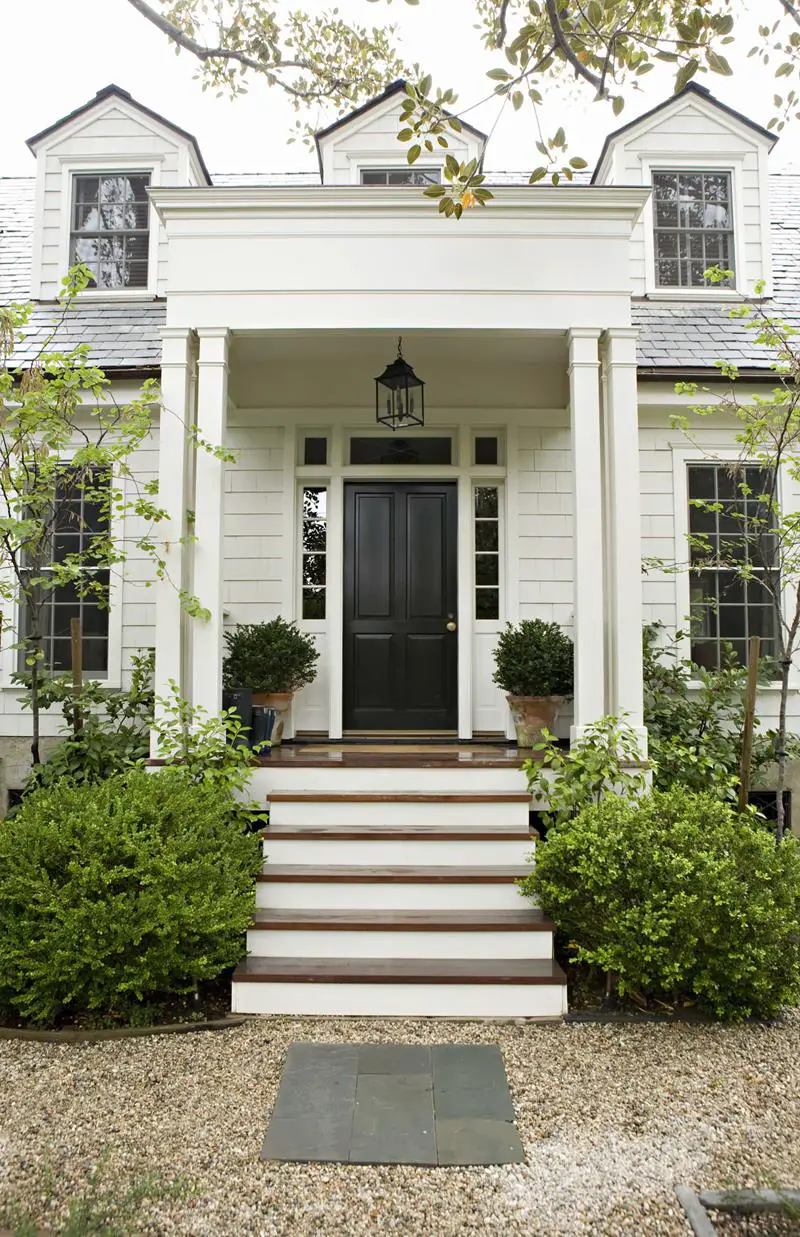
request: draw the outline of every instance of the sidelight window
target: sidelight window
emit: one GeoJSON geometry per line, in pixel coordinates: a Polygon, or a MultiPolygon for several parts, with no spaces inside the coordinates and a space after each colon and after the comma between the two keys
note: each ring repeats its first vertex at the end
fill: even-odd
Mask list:
{"type": "Polygon", "coordinates": [[[475,617],[479,620],[499,620],[500,549],[499,526],[499,489],[494,486],[476,486],[474,492],[475,599],[475,617]]]}
{"type": "Polygon", "coordinates": [[[302,489],[302,619],[326,619],[327,565],[327,491],[326,487],[310,486],[302,489]]]}

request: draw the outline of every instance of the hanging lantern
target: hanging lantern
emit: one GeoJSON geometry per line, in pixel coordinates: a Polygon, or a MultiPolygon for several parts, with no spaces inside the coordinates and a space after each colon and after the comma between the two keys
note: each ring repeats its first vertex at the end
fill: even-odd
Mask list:
{"type": "Polygon", "coordinates": [[[398,341],[398,351],[396,360],[388,365],[382,374],[376,378],[376,417],[378,422],[394,430],[424,425],[424,382],[416,376],[412,368],[402,356],[402,337],[398,341]]]}

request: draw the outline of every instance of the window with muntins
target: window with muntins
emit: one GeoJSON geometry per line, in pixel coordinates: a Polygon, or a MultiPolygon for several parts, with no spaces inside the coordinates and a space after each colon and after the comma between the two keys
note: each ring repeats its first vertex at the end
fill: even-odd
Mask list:
{"type": "Polygon", "coordinates": [[[147,192],[150,182],[149,174],[114,174],[81,175],[74,177],[74,193],[70,251],[70,264],[83,263],[92,271],[92,287],[99,290],[113,290],[148,287],[149,205],[147,192]]]}
{"type": "Polygon", "coordinates": [[[775,657],[777,652],[775,607],[764,581],[777,585],[777,543],[770,530],[774,523],[763,497],[771,492],[771,477],[768,471],[750,465],[733,471],[730,465],[706,464],[688,465],[690,556],[691,656],[696,665],[716,669],[724,663],[724,647],[729,644],[742,664],[747,662],[749,637],[760,636],[762,657],[775,657]]]}
{"type": "Polygon", "coordinates": [[[302,489],[302,619],[326,619],[327,553],[327,491],[326,487],[310,486],[302,489]]]}
{"type": "MultiPolygon", "coordinates": [[[[108,508],[104,493],[110,485],[110,474],[106,471],[88,477],[84,474],[80,485],[76,484],[75,473],[65,467],[62,482],[57,488],[55,509],[52,521],[52,563],[79,563],[83,577],[82,581],[48,587],[44,584],[35,588],[31,601],[38,614],[43,668],[53,674],[72,670],[71,620],[78,619],[81,627],[83,670],[90,675],[103,678],[108,672],[109,623],[109,569],[98,565],[97,541],[108,537],[108,508]]],[[[35,632],[32,612],[22,604],[20,616],[20,639],[29,639],[35,632]]],[[[21,669],[26,669],[23,649],[21,656],[21,669]]],[[[36,573],[46,578],[48,568],[36,573]]]]}
{"type": "Polygon", "coordinates": [[[371,186],[423,186],[441,183],[441,170],[437,168],[420,168],[406,167],[397,169],[384,169],[378,168],[361,170],[361,184],[371,186]]]}
{"type": "Polygon", "coordinates": [[[653,177],[654,240],[656,284],[660,287],[702,288],[708,286],[703,273],[713,265],[733,270],[734,258],[733,221],[730,174],[725,172],[655,172],[653,177]]]}
{"type": "Polygon", "coordinates": [[[499,540],[499,489],[494,486],[477,486],[474,490],[475,595],[475,618],[481,620],[499,620],[500,549],[499,540]]]}

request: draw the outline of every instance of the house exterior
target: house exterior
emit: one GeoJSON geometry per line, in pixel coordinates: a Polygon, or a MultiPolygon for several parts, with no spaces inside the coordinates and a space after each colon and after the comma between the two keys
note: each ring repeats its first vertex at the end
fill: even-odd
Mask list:
{"type": "MultiPolygon", "coordinates": [[[[642,714],[641,628],[647,619],[677,630],[692,606],[700,622],[693,653],[710,666],[727,638],[743,652],[749,633],[771,640],[770,615],[750,598],[725,596],[722,572],[713,583],[719,608],[697,594],[687,571],[642,570],[643,558],[685,563],[691,499],[722,493],[725,460],[738,457],[734,425],[711,417],[689,441],[669,421],[687,402],[673,391],[679,379],[715,383],[719,358],[738,363],[747,390],[769,379],[769,359],[728,310],[762,278],[777,310],[800,322],[800,175],[770,173],[774,136],[694,84],[608,137],[590,182],[529,187],[524,176],[490,173],[491,206],[446,223],[418,186],[441,175],[440,154],[423,155],[410,173],[396,136],[404,83],[394,83],[383,95],[318,134],[319,173],[210,176],[195,138],[113,86],[29,141],[37,167],[32,180],[0,180],[0,301],[32,298],[37,305],[18,362],[30,360],[53,323],[59,282],[76,256],[90,262],[97,276],[61,329],[60,342],[86,340],[122,398],[148,376],[160,376],[165,412],[139,463],[143,479],[158,477],[160,500],[173,516],[163,535],[170,577],[192,590],[211,613],[207,623],[187,619],[174,586],[149,581],[146,561],[130,561],[86,663],[110,684],[123,682],[133,653],[154,646],[158,692],[177,682],[184,697],[214,713],[220,708],[224,627],[283,615],[314,635],[321,653],[319,676],[294,701],[288,736],[336,741],[347,735],[499,739],[514,736],[506,699],[492,682],[492,648],[504,622],[537,617],[561,622],[576,642],[575,696],[560,733],[573,738],[604,714],[625,712],[647,746],[642,714]],[[425,383],[424,424],[389,428],[377,420],[375,379],[395,357],[400,336],[404,356],[425,383]],[[187,427],[196,422],[202,438],[234,449],[235,464],[187,447],[187,427]],[[714,263],[735,269],[735,288],[708,288],[701,272],[714,263]]],[[[16,655],[1,654],[0,737],[13,785],[28,724],[10,685],[16,655]]],[[[481,793],[521,795],[518,771],[484,768],[481,793]]],[[[458,159],[483,158],[484,136],[466,124],[450,145],[458,159]]],[[[329,773],[307,770],[305,787],[330,792],[329,773]]],[[[443,783],[419,782],[444,794],[459,785],[448,773],[443,783]]],[[[776,713],[776,693],[765,691],[761,716],[776,713]]],[[[67,656],[53,628],[54,665],[67,656]]],[[[376,773],[366,790],[387,789],[376,773]]]]}

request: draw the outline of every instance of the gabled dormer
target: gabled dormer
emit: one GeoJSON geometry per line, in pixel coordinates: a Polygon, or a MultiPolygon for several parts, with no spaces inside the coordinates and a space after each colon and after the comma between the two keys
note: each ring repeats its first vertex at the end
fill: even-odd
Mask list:
{"type": "Polygon", "coordinates": [[[632,294],[657,299],[704,299],[751,293],[761,278],[771,287],[771,262],[769,223],[768,156],[777,139],[772,133],[713,97],[707,89],[692,81],[676,95],[608,136],[592,180],[594,184],[648,185],[653,194],[632,236],[632,294]],[[706,286],[702,271],[716,264],[735,271],[735,288],[725,290],[706,286]]]}
{"type": "Polygon", "coordinates": [[[445,153],[451,153],[460,163],[482,158],[487,136],[462,120],[460,132],[449,132],[447,152],[436,148],[432,154],[424,150],[412,167],[407,162],[408,143],[398,142],[398,134],[401,128],[401,109],[407,83],[401,79],[390,84],[383,93],[315,134],[321,179],[324,185],[347,185],[396,186],[427,183],[440,180],[445,153]]]}
{"type": "Polygon", "coordinates": [[[166,242],[155,211],[149,206],[148,191],[151,186],[209,185],[211,180],[194,136],[138,102],[127,92],[112,84],[97,93],[94,98],[27,141],[37,160],[36,203],[31,295],[37,300],[57,297],[62,277],[76,260],[84,261],[94,273],[94,286],[83,295],[100,299],[152,298],[166,293],[166,242]]]}

